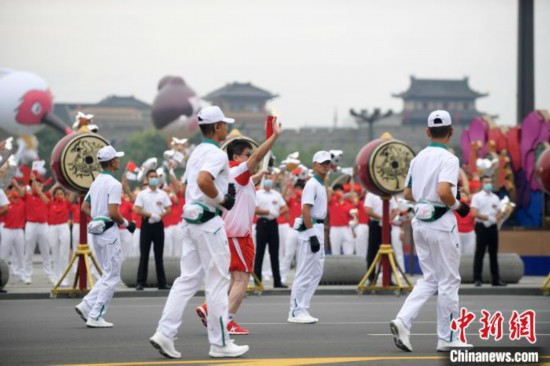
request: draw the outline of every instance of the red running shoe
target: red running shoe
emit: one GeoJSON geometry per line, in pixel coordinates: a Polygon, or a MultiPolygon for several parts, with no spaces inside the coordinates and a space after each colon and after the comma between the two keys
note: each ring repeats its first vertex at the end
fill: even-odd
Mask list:
{"type": "Polygon", "coordinates": [[[198,316],[205,327],[207,327],[207,315],[208,317],[207,305],[208,304],[204,303],[200,306],[199,306],[195,309],[198,316]]]}
{"type": "Polygon", "coordinates": [[[247,335],[250,333],[249,330],[242,328],[233,320],[232,320],[228,323],[227,327],[228,333],[231,335],[247,335]]]}

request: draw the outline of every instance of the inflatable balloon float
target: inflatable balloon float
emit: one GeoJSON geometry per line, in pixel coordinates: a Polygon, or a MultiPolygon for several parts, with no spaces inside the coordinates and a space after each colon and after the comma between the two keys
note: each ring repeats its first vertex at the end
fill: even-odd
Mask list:
{"type": "Polygon", "coordinates": [[[180,138],[189,138],[196,134],[199,130],[198,125],[197,114],[203,103],[196,94],[185,82],[180,76],[165,76],[158,83],[158,92],[153,102],[151,114],[154,125],[163,137],[170,138],[175,137],[180,138]]]}
{"type": "Polygon", "coordinates": [[[70,128],[64,124],[62,120],[53,113],[53,96],[47,83],[40,77],[30,72],[4,69],[0,71],[0,127],[11,135],[17,136],[18,148],[14,155],[16,164],[20,165],[21,170],[25,169],[25,164],[38,159],[37,148],[38,142],[34,134],[45,126],[50,126],[68,135],[72,132],[70,128]]]}
{"type": "MultiPolygon", "coordinates": [[[[489,117],[476,117],[461,135],[461,145],[463,153],[462,159],[465,176],[471,177],[482,172],[478,168],[478,159],[499,160],[493,172],[495,186],[500,196],[508,195],[517,205],[514,221],[514,226],[537,227],[542,227],[542,190],[550,184],[543,174],[539,180],[535,178],[540,175],[536,170],[537,157],[542,157],[550,141],[550,114],[544,110],[535,110],[528,114],[519,125],[510,128],[497,126],[489,117]]],[[[549,157],[545,157],[540,164],[544,164],[549,157]]],[[[544,157],[550,155],[545,153],[544,157]]]]}

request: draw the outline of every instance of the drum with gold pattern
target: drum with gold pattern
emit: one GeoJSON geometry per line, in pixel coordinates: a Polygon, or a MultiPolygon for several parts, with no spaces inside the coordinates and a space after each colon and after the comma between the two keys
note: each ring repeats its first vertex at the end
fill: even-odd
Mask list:
{"type": "Polygon", "coordinates": [[[102,171],[102,169],[97,159],[97,151],[109,143],[101,136],[95,133],[88,133],[76,132],[62,138],[53,149],[51,159],[51,164],[52,170],[57,180],[64,188],[77,193],[83,193],[87,192],[93,181],[102,171]]]}
{"type": "Polygon", "coordinates": [[[367,191],[382,196],[394,195],[402,192],[405,187],[405,181],[411,161],[415,155],[412,149],[403,142],[392,139],[381,139],[374,140],[364,146],[358,154],[356,159],[355,170],[355,174],[358,179],[365,187],[367,191]]]}

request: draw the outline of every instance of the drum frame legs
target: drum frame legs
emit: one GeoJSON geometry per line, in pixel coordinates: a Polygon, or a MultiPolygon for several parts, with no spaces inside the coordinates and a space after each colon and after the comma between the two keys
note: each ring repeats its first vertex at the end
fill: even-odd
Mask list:
{"type": "Polygon", "coordinates": [[[59,294],[68,294],[70,297],[80,293],[88,292],[93,287],[94,283],[91,273],[91,266],[90,261],[91,261],[99,274],[101,275],[102,271],[91,251],[88,244],[79,244],[77,250],[73,255],[70,262],[60,279],[56,283],[51,291],[51,297],[55,297],[59,294]],[[59,288],[59,286],[62,282],[69,274],[78,257],[78,266],[73,283],[72,288],[59,288]]]}
{"type": "Polygon", "coordinates": [[[389,244],[382,244],[372,264],[363,278],[358,285],[358,291],[360,295],[367,291],[383,290],[406,291],[410,291],[414,288],[412,284],[404,272],[404,271],[395,260],[395,255],[392,246],[389,244]],[[376,284],[382,268],[382,263],[385,255],[388,259],[389,264],[394,277],[394,279],[397,283],[397,285],[383,286],[377,286],[376,284]],[[371,284],[367,284],[369,277],[374,272],[374,279],[371,284]],[[398,273],[402,275],[402,279],[399,277],[398,273]],[[408,285],[406,287],[401,279],[408,285]]]}

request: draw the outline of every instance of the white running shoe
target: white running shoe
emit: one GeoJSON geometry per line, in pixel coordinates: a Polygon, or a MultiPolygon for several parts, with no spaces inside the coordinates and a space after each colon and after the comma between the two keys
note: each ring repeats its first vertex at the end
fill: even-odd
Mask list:
{"type": "Polygon", "coordinates": [[[471,344],[465,343],[459,340],[460,339],[456,339],[453,341],[449,342],[439,339],[438,342],[437,347],[437,351],[440,352],[449,352],[453,349],[472,349],[475,347],[471,344]]]}
{"type": "Polygon", "coordinates": [[[168,358],[181,358],[181,353],[175,350],[173,341],[160,332],[158,330],[149,340],[152,346],[158,350],[162,355],[168,358]]]}
{"type": "Polygon", "coordinates": [[[319,321],[319,319],[315,317],[311,316],[311,314],[308,314],[310,313],[306,311],[305,314],[312,319],[315,323],[319,321]]]}
{"type": "Polygon", "coordinates": [[[86,307],[86,305],[82,302],[75,306],[75,310],[76,312],[81,318],[84,322],[87,322],[88,318],[89,311],[86,307]]]}
{"type": "Polygon", "coordinates": [[[412,352],[413,349],[409,339],[410,335],[410,331],[404,326],[403,322],[399,319],[396,319],[390,322],[390,329],[394,337],[394,344],[400,349],[407,352],[412,352]]]}
{"type": "Polygon", "coordinates": [[[103,317],[99,317],[97,320],[90,318],[87,319],[86,326],[90,328],[110,328],[114,326],[114,324],[106,321],[103,317]]]}
{"type": "Polygon", "coordinates": [[[228,340],[226,346],[222,347],[215,345],[211,345],[210,348],[209,356],[215,358],[221,358],[238,357],[244,354],[250,350],[248,345],[239,346],[234,344],[233,340],[228,340]]]}
{"type": "Polygon", "coordinates": [[[289,323],[306,324],[312,324],[316,323],[319,319],[314,318],[307,313],[302,313],[296,316],[289,316],[287,320],[289,323]]]}

